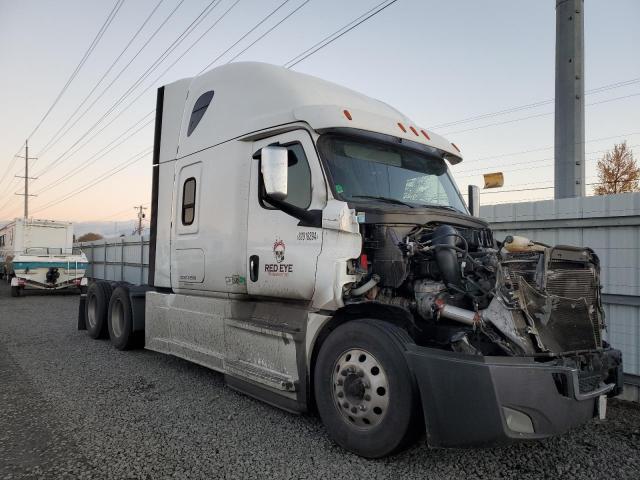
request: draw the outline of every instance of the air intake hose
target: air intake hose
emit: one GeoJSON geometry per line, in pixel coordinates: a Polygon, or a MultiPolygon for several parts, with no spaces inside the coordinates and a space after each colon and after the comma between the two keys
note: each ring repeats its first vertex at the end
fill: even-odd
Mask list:
{"type": "Polygon", "coordinates": [[[434,230],[433,234],[432,247],[441,246],[435,250],[435,258],[443,280],[447,287],[452,286],[462,288],[462,279],[460,267],[455,249],[446,247],[456,247],[458,242],[458,233],[456,229],[449,225],[440,225],[434,230]]]}

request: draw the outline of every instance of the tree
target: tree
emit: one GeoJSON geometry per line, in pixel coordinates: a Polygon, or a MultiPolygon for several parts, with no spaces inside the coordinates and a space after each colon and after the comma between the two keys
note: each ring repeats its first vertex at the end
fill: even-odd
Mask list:
{"type": "Polygon", "coordinates": [[[619,144],[615,144],[613,150],[606,152],[604,156],[598,161],[597,168],[599,183],[594,190],[595,195],[603,195],[619,193],[639,191],[640,175],[640,171],[633,157],[633,153],[625,141],[619,144]]]}
{"type": "Polygon", "coordinates": [[[100,234],[91,232],[87,232],[89,233],[84,234],[77,238],[77,242],[86,242],[103,239],[103,236],[100,234]]]}

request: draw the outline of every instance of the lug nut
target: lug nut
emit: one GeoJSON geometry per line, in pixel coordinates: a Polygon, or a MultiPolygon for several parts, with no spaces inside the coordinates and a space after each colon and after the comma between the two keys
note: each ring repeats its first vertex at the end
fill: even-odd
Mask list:
{"type": "Polygon", "coordinates": [[[361,404],[359,407],[360,411],[364,411],[363,412],[367,410],[366,406],[361,404]]]}
{"type": "Polygon", "coordinates": [[[367,395],[364,396],[364,400],[369,401],[371,400],[371,396],[367,394],[367,395]]]}

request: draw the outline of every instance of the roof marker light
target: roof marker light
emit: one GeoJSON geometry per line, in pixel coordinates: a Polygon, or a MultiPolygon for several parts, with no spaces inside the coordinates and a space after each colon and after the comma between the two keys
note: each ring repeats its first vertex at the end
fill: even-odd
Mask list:
{"type": "Polygon", "coordinates": [[[451,143],[451,144],[458,152],[462,152],[461,151],[455,143],[451,143]]]}
{"type": "Polygon", "coordinates": [[[428,140],[430,140],[430,137],[424,129],[421,129],[421,132],[424,137],[428,140]]]}
{"type": "Polygon", "coordinates": [[[344,111],[343,109],[343,113],[346,118],[351,121],[352,120],[352,116],[350,112],[349,111],[345,109],[344,111]]]}
{"type": "Polygon", "coordinates": [[[399,122],[397,123],[398,127],[402,130],[402,132],[406,133],[407,131],[403,124],[399,122]]]}
{"type": "Polygon", "coordinates": [[[412,132],[417,136],[419,136],[419,135],[416,129],[412,126],[409,127],[412,132]]]}

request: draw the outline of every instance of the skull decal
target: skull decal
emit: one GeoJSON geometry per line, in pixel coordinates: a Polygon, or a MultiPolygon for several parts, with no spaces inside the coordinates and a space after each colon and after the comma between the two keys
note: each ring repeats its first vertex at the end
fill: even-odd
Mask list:
{"type": "Polygon", "coordinates": [[[285,251],[285,243],[281,240],[277,239],[275,243],[274,242],[273,250],[274,256],[277,263],[280,263],[284,261],[285,251]]]}

